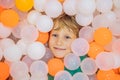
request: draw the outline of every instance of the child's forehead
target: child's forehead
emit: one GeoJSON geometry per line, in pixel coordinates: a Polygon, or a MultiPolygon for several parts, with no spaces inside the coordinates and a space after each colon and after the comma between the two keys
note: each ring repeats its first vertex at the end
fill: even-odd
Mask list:
{"type": "Polygon", "coordinates": [[[65,28],[60,28],[62,29],[54,29],[53,28],[52,33],[56,33],[69,35],[75,35],[73,31],[70,30],[65,28]]]}

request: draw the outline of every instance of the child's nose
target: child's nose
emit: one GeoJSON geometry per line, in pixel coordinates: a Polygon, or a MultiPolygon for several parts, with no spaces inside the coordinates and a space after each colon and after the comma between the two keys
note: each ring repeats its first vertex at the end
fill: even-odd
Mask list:
{"type": "Polygon", "coordinates": [[[63,40],[59,38],[59,40],[58,38],[56,44],[58,45],[62,45],[63,41],[63,40]]]}

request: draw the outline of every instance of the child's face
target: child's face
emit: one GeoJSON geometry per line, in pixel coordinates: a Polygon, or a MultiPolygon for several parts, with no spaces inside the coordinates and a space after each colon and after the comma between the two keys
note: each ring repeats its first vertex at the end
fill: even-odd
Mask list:
{"type": "Polygon", "coordinates": [[[62,30],[52,30],[50,36],[49,42],[49,46],[54,55],[55,56],[61,58],[62,58],[67,54],[71,52],[71,44],[74,39],[76,39],[76,35],[74,33],[69,31],[70,30],[64,29],[60,29],[62,30]]]}

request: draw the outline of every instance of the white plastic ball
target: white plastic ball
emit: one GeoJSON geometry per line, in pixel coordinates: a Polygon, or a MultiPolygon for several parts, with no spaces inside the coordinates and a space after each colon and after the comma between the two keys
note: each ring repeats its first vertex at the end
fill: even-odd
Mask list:
{"type": "Polygon", "coordinates": [[[20,77],[25,75],[28,74],[28,68],[26,64],[24,62],[20,61],[15,61],[17,62],[13,62],[10,67],[10,72],[11,76],[15,78],[19,77],[20,79],[20,77]]]}
{"type": "Polygon", "coordinates": [[[0,61],[3,57],[3,52],[1,48],[0,49],[0,61]]]}
{"type": "Polygon", "coordinates": [[[72,76],[69,72],[65,71],[59,71],[59,73],[58,71],[54,77],[54,80],[72,80],[72,76]]]}
{"type": "Polygon", "coordinates": [[[81,64],[81,68],[82,72],[88,75],[92,75],[95,74],[98,68],[95,62],[96,61],[91,58],[86,58],[81,62],[80,66],[81,64]]]}
{"type": "Polygon", "coordinates": [[[48,76],[46,75],[41,75],[37,76],[35,75],[31,75],[31,76],[30,80],[48,80],[48,76]]]}
{"type": "Polygon", "coordinates": [[[49,32],[53,27],[53,20],[49,17],[46,15],[40,15],[42,16],[38,17],[36,24],[36,26],[40,32],[49,32]]]}
{"type": "Polygon", "coordinates": [[[33,60],[28,56],[27,55],[23,57],[21,61],[23,61],[25,64],[26,62],[26,64],[28,67],[29,69],[31,65],[34,60],[33,60]]]}
{"type": "Polygon", "coordinates": [[[77,5],[77,12],[81,14],[88,15],[92,15],[94,12],[96,8],[96,4],[95,0],[78,0],[77,5]]]}
{"type": "Polygon", "coordinates": [[[116,8],[120,9],[120,0],[113,0],[113,3],[116,8]]]}
{"type": "Polygon", "coordinates": [[[33,25],[28,24],[27,26],[22,28],[21,33],[20,31],[21,39],[24,39],[22,40],[32,42],[36,40],[37,40],[39,33],[37,28],[33,25]]]}
{"type": "Polygon", "coordinates": [[[76,54],[78,56],[83,56],[87,54],[89,50],[89,45],[88,41],[83,38],[78,38],[74,40],[71,45],[71,49],[75,55],[76,54]],[[79,46],[79,47],[78,48],[78,46],[79,46]]]}
{"type": "Polygon", "coordinates": [[[0,22],[0,38],[4,38],[8,37],[11,33],[12,32],[11,29],[6,27],[0,22]]]}
{"type": "Polygon", "coordinates": [[[65,13],[71,16],[75,15],[77,12],[76,8],[77,0],[65,0],[63,4],[63,9],[65,13]]]}
{"type": "Polygon", "coordinates": [[[104,70],[108,70],[112,69],[115,63],[113,55],[109,52],[102,52],[97,55],[95,60],[96,64],[97,65],[99,69],[104,70]]]}
{"type": "Polygon", "coordinates": [[[29,45],[27,50],[28,56],[34,60],[36,60],[40,59],[45,55],[46,49],[44,45],[42,43],[38,42],[34,42],[29,45]]]}
{"type": "Polygon", "coordinates": [[[42,13],[37,12],[39,11],[33,10],[29,12],[27,16],[27,21],[31,24],[35,25],[35,23],[37,19],[41,14],[42,13]]]}
{"type": "Polygon", "coordinates": [[[118,53],[112,52],[109,54],[112,54],[114,59],[115,63],[113,68],[115,69],[120,67],[120,54],[118,53]]]}
{"type": "Polygon", "coordinates": [[[91,23],[93,19],[93,15],[83,15],[79,13],[75,16],[75,18],[76,22],[80,25],[83,26],[87,26],[91,23]]]}
{"type": "Polygon", "coordinates": [[[39,11],[40,12],[44,12],[45,5],[47,1],[48,0],[34,0],[34,6],[35,10],[39,11]]]}
{"type": "Polygon", "coordinates": [[[92,26],[94,30],[95,30],[101,27],[108,27],[110,24],[110,20],[108,20],[108,18],[106,16],[102,15],[96,15],[93,20],[92,22],[92,26]]]}
{"type": "Polygon", "coordinates": [[[56,0],[52,1],[54,0],[50,0],[46,3],[45,8],[45,12],[47,16],[54,18],[58,17],[62,12],[62,4],[57,0],[56,0]]]}
{"type": "Polygon", "coordinates": [[[80,58],[76,55],[72,53],[67,55],[64,57],[64,64],[67,69],[71,70],[75,70],[79,68],[81,62],[80,58]]]}
{"type": "Polygon", "coordinates": [[[112,0],[96,0],[96,8],[99,12],[106,13],[104,12],[109,12],[112,8],[113,3],[112,0]]]}
{"type": "Polygon", "coordinates": [[[5,59],[11,62],[18,61],[21,59],[22,55],[21,49],[17,46],[16,45],[12,45],[10,46],[4,50],[4,55],[5,59]]]}
{"type": "Polygon", "coordinates": [[[23,40],[23,39],[19,39],[21,40],[18,40],[16,44],[21,50],[23,55],[27,55],[27,48],[30,43],[23,40]]]}
{"type": "Polygon", "coordinates": [[[81,72],[78,72],[73,75],[73,80],[89,80],[88,76],[85,74],[81,72]]]}
{"type": "Polygon", "coordinates": [[[0,45],[2,49],[2,50],[6,49],[11,46],[14,45],[15,45],[15,43],[12,39],[8,38],[4,38],[0,40],[0,45]]]}
{"type": "Polygon", "coordinates": [[[93,37],[94,31],[92,27],[90,26],[84,26],[86,27],[82,27],[79,32],[79,38],[83,38],[87,40],[88,42],[92,42],[93,41],[93,37]]]}
{"type": "Polygon", "coordinates": [[[31,64],[30,69],[30,70],[31,75],[35,76],[33,75],[37,76],[42,75],[47,75],[48,73],[48,67],[46,63],[44,61],[40,60],[39,61],[35,61],[31,64]]]}

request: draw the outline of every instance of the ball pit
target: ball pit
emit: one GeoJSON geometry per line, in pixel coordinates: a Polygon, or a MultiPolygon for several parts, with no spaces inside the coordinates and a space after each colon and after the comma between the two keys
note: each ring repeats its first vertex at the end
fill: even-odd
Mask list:
{"type": "Polygon", "coordinates": [[[120,0],[0,0],[0,80],[65,80],[120,80],[120,0]],[[48,46],[49,34],[52,29],[54,25],[54,19],[62,15],[62,14],[66,14],[70,16],[75,18],[76,22],[82,27],[79,32],[79,37],[73,41],[71,47],[72,53],[66,55],[63,59],[54,57],[54,56],[48,46]]]}

